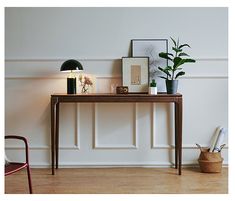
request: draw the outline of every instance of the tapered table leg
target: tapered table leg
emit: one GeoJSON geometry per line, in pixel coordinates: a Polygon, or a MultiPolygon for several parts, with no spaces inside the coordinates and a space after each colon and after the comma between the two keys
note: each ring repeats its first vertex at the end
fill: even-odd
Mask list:
{"type": "Polygon", "coordinates": [[[59,103],[57,103],[56,106],[56,127],[55,125],[56,129],[56,133],[55,131],[56,135],[56,139],[55,137],[56,141],[55,139],[56,143],[56,148],[55,146],[56,152],[56,169],[58,169],[59,154],[59,103]]]}
{"type": "Polygon", "coordinates": [[[51,97],[51,161],[52,175],[54,175],[54,140],[55,124],[55,102],[53,97],[51,97]]]}
{"type": "Polygon", "coordinates": [[[179,113],[177,104],[175,101],[174,105],[175,111],[175,169],[179,168],[178,167],[178,134],[179,136],[178,131],[178,125],[179,127],[178,116],[179,114],[177,113],[179,113]]]}
{"type": "Polygon", "coordinates": [[[181,175],[182,158],[182,126],[183,110],[183,102],[182,98],[179,98],[178,105],[178,109],[179,113],[178,118],[178,139],[179,137],[178,142],[179,158],[179,175],[181,175]]]}
{"type": "Polygon", "coordinates": [[[51,161],[52,175],[54,175],[55,174],[54,169],[55,169],[54,162],[55,162],[54,158],[55,152],[54,154],[55,148],[55,139],[56,135],[55,137],[56,127],[56,105],[58,101],[57,98],[53,97],[51,97],[51,161]]]}

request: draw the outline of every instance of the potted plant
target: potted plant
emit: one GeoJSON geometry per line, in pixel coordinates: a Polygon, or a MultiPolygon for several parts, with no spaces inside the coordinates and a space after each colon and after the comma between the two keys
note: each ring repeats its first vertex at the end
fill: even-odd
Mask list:
{"type": "Polygon", "coordinates": [[[185,75],[185,73],[182,68],[182,65],[186,63],[193,63],[197,62],[193,59],[188,57],[190,56],[184,52],[183,49],[183,48],[187,47],[189,48],[191,47],[187,44],[180,44],[178,38],[177,43],[172,37],[171,39],[174,45],[172,47],[173,53],[163,52],[159,53],[159,57],[166,59],[170,61],[171,65],[166,66],[165,68],[159,67],[157,68],[167,76],[158,76],[166,80],[166,85],[167,93],[170,94],[175,94],[177,91],[178,86],[178,82],[177,78],[181,76],[185,75]]]}

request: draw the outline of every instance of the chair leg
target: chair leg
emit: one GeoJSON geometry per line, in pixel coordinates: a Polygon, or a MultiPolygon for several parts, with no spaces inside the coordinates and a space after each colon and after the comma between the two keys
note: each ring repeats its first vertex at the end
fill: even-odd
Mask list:
{"type": "Polygon", "coordinates": [[[31,176],[30,169],[29,165],[28,164],[27,169],[28,180],[29,190],[30,194],[32,194],[33,193],[32,188],[31,176]]]}

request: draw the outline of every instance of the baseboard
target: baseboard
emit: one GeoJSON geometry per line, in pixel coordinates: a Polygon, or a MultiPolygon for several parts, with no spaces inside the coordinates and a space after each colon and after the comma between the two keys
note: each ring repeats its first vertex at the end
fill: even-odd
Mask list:
{"type": "MultiPolygon", "coordinates": [[[[171,164],[163,163],[161,164],[79,164],[81,165],[75,164],[61,164],[60,163],[59,168],[122,168],[131,167],[148,168],[174,168],[174,164],[171,164]]],[[[30,164],[31,168],[51,168],[51,165],[45,164],[30,164]]],[[[182,164],[182,168],[191,167],[199,167],[199,164],[197,163],[190,163],[188,164],[182,164]]],[[[230,166],[226,163],[222,165],[224,166],[222,167],[226,167],[230,166]]]]}

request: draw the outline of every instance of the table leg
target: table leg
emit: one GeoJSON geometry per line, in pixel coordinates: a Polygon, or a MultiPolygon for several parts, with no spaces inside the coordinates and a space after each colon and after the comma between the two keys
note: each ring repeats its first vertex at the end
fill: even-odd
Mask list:
{"type": "Polygon", "coordinates": [[[54,175],[54,152],[55,146],[54,148],[55,142],[55,118],[56,106],[56,102],[54,98],[52,96],[51,98],[51,161],[52,171],[52,175],[54,175]]]}
{"type": "Polygon", "coordinates": [[[178,118],[179,120],[178,115],[179,111],[178,110],[177,104],[175,101],[174,105],[175,111],[174,110],[175,116],[175,169],[179,168],[178,167],[178,125],[179,127],[178,118]]]}
{"type": "Polygon", "coordinates": [[[178,102],[178,109],[179,113],[178,118],[178,139],[179,137],[178,142],[179,158],[179,175],[181,175],[182,158],[182,124],[183,108],[183,101],[181,97],[178,102]]]}
{"type": "Polygon", "coordinates": [[[59,103],[57,103],[56,106],[56,124],[55,129],[56,127],[56,132],[54,133],[56,133],[55,137],[56,145],[55,150],[56,148],[56,169],[58,169],[59,153],[59,103]]]}

